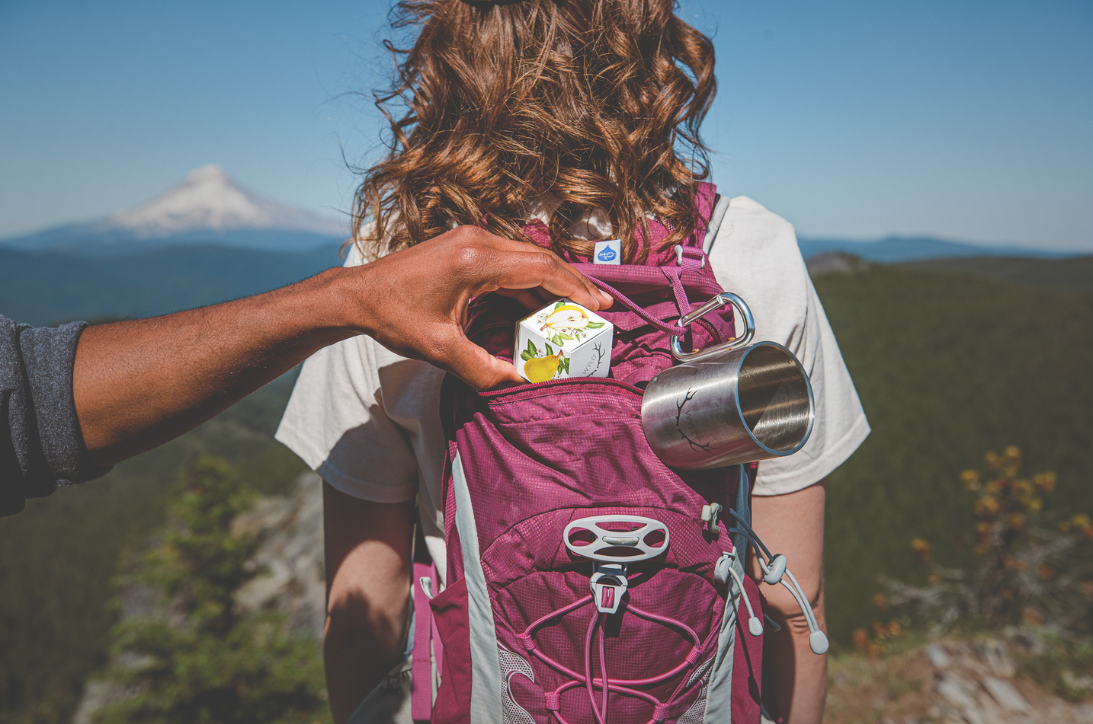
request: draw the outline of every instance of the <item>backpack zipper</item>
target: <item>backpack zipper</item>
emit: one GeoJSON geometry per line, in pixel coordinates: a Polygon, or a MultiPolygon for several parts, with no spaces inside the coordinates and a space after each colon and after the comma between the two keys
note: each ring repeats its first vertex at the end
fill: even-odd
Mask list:
{"type": "Polygon", "coordinates": [[[521,392],[534,389],[544,389],[555,386],[568,386],[586,384],[592,384],[614,386],[623,389],[639,396],[643,394],[641,389],[630,384],[609,378],[583,377],[579,378],[567,378],[537,383],[529,383],[492,391],[480,392],[479,394],[482,398],[491,399],[502,395],[521,392]]]}

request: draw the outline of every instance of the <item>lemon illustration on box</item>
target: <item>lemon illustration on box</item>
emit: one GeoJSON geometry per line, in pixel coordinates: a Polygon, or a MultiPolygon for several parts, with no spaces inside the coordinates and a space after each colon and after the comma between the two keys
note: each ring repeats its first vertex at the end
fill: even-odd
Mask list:
{"type": "Polygon", "coordinates": [[[519,373],[530,382],[540,382],[569,377],[606,377],[609,373],[613,331],[612,323],[568,299],[560,299],[518,322],[514,359],[519,373]]]}

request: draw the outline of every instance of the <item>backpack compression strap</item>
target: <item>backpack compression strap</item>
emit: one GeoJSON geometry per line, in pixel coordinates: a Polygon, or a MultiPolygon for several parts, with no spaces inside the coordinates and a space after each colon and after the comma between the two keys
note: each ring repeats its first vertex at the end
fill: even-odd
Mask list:
{"type": "Polygon", "coordinates": [[[412,652],[411,685],[411,716],[415,724],[430,722],[432,717],[432,694],[433,670],[431,658],[435,657],[437,671],[442,670],[443,648],[429,602],[435,593],[438,580],[435,564],[413,562],[414,643],[412,652]]]}

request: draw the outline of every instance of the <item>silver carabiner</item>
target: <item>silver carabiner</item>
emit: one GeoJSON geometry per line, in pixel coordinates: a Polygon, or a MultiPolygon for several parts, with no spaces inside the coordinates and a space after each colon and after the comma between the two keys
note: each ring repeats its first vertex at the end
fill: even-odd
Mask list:
{"type": "Polygon", "coordinates": [[[688,362],[699,361],[723,351],[730,350],[745,346],[751,342],[755,332],[754,318],[749,307],[738,295],[728,292],[722,292],[697,309],[680,318],[679,326],[686,327],[711,312],[731,304],[736,312],[736,317],[742,321],[744,326],[743,332],[735,338],[711,347],[691,352],[683,352],[679,336],[670,337],[670,349],[673,357],[680,362],[688,362]]]}

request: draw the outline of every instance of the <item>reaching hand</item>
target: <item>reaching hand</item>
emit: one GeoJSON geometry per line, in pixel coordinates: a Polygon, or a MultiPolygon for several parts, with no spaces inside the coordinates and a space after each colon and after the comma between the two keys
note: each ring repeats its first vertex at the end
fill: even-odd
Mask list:
{"type": "Polygon", "coordinates": [[[463,226],[400,252],[393,253],[365,266],[345,269],[349,273],[355,273],[359,286],[349,285],[353,299],[348,308],[355,314],[361,329],[387,348],[404,356],[425,360],[456,375],[478,390],[490,389],[506,382],[522,382],[513,365],[494,357],[467,339],[464,332],[468,304],[472,298],[495,291],[514,297],[530,308],[545,303],[550,298],[566,296],[594,311],[611,305],[612,299],[552,252],[528,243],[504,239],[475,227],[463,226]]]}
{"type": "Polygon", "coordinates": [[[73,395],[84,441],[95,465],[109,465],[180,435],[299,363],[319,348],[361,333],[370,334],[387,347],[403,355],[426,360],[459,376],[478,390],[520,380],[513,365],[497,359],[469,341],[463,333],[469,300],[494,290],[514,297],[532,307],[552,296],[566,296],[594,310],[610,305],[610,299],[554,254],[529,244],[499,238],[476,228],[460,227],[426,242],[359,267],[333,269],[299,283],[253,297],[149,319],[126,321],[87,328],[79,341],[73,373],[73,395]]]}

